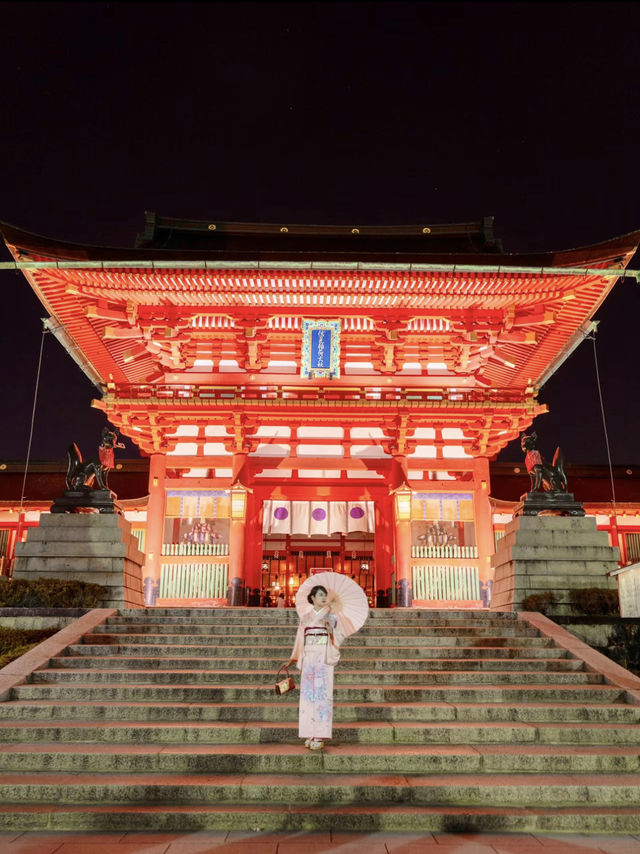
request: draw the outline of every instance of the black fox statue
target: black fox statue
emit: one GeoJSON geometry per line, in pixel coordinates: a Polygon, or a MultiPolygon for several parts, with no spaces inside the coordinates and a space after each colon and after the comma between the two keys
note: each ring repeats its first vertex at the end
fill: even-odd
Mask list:
{"type": "Polygon", "coordinates": [[[521,434],[521,449],[526,452],[525,465],[531,480],[531,492],[541,492],[566,493],[568,488],[567,478],[564,469],[564,456],[560,447],[556,449],[552,465],[546,462],[537,448],[537,435],[535,431],[530,434],[521,434]]]}
{"type": "Polygon", "coordinates": [[[67,490],[89,490],[93,489],[108,490],[107,479],[108,473],[114,466],[114,448],[124,448],[124,444],[117,442],[117,433],[105,427],[102,432],[102,438],[98,453],[84,463],[78,446],[74,442],[68,447],[67,454],[68,461],[66,479],[67,490]]]}

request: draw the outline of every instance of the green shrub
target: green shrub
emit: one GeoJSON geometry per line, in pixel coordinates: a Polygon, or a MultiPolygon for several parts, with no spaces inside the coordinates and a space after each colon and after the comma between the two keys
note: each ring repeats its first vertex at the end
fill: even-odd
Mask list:
{"type": "Polygon", "coordinates": [[[546,614],[548,609],[555,604],[556,600],[554,595],[551,591],[543,593],[533,594],[528,596],[523,600],[522,607],[524,611],[534,611],[546,614]]]}
{"type": "Polygon", "coordinates": [[[27,630],[7,628],[0,628],[0,668],[4,666],[19,657],[44,640],[56,633],[59,629],[56,628],[27,630]]]}
{"type": "Polygon", "coordinates": [[[106,593],[106,588],[96,584],[74,580],[40,578],[34,581],[28,581],[24,579],[16,579],[0,585],[0,607],[49,608],[90,608],[97,607],[106,593]]]}
{"type": "Polygon", "coordinates": [[[619,616],[619,600],[617,590],[612,590],[605,588],[597,588],[592,588],[578,589],[570,591],[570,604],[576,614],[588,616],[619,616]]]}
{"type": "Polygon", "coordinates": [[[606,654],[616,662],[636,675],[640,675],[640,625],[632,623],[619,623],[613,627],[612,632],[607,640],[606,654]]]}

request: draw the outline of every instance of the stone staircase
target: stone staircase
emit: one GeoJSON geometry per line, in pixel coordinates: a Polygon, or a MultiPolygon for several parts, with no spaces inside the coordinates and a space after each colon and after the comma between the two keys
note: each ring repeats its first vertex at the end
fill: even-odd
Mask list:
{"type": "Polygon", "coordinates": [[[334,738],[324,754],[306,752],[297,739],[297,693],[277,697],[273,688],[275,670],[290,654],[298,618],[292,610],[233,609],[123,610],[13,691],[12,699],[0,704],[0,827],[6,830],[264,830],[567,831],[611,833],[640,832],[640,706],[628,702],[629,696],[512,614],[474,611],[374,610],[364,630],[346,642],[336,675],[334,738]]]}

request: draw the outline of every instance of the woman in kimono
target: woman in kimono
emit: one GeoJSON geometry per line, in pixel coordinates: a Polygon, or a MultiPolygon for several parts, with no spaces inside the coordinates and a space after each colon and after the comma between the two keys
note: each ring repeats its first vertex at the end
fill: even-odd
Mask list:
{"type": "Polygon", "coordinates": [[[327,601],[327,589],[317,584],[307,598],[312,608],[300,621],[293,650],[288,666],[296,663],[301,672],[299,711],[299,737],[305,739],[304,746],[312,750],[323,750],[325,739],[332,737],[334,665],[338,663],[340,656],[339,648],[343,639],[336,616],[332,614],[327,601]]]}

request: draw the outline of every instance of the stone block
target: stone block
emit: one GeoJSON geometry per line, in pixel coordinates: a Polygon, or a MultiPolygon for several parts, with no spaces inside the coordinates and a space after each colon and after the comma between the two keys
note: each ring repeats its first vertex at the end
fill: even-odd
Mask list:
{"type": "Polygon", "coordinates": [[[145,557],[138,547],[138,541],[131,533],[131,525],[119,514],[42,514],[39,527],[30,529],[26,543],[17,545],[14,577],[34,580],[40,577],[83,581],[104,585],[108,590],[103,605],[120,607],[138,607],[143,604],[142,589],[142,568],[145,557]]]}
{"type": "Polygon", "coordinates": [[[97,557],[102,558],[125,557],[127,553],[126,543],[120,542],[71,541],[51,541],[41,541],[20,543],[16,544],[16,556],[33,557],[41,556],[58,557],[73,557],[90,558],[97,557]]]}
{"type": "Polygon", "coordinates": [[[79,527],[89,529],[98,529],[119,528],[128,532],[130,531],[130,523],[119,514],[80,513],[58,514],[44,513],[40,515],[39,527],[58,530],[69,527],[79,527]]]}
{"type": "Polygon", "coordinates": [[[29,529],[29,542],[77,542],[81,541],[98,542],[122,542],[121,531],[118,527],[103,527],[89,528],[85,526],[73,525],[65,525],[64,528],[38,527],[29,529]]]}
{"type": "Polygon", "coordinates": [[[561,561],[565,563],[578,563],[598,561],[609,563],[614,553],[616,562],[619,557],[619,549],[608,544],[595,546],[594,545],[586,546],[579,544],[555,545],[551,544],[539,545],[521,545],[518,541],[510,549],[510,559],[515,560],[543,562],[543,561],[556,562],[561,561]]]}

